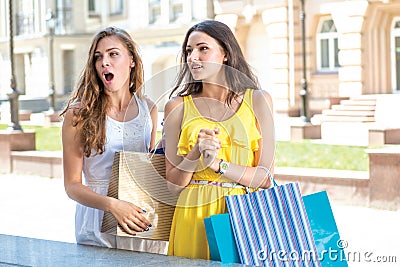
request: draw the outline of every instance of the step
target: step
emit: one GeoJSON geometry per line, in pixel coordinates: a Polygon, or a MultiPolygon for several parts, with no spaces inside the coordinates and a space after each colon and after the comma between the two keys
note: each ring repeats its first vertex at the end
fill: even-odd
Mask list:
{"type": "Polygon", "coordinates": [[[320,123],[318,124],[325,122],[366,122],[370,123],[371,122],[375,122],[375,118],[374,117],[362,116],[338,116],[318,114],[316,115],[314,115],[312,119],[313,120],[313,124],[315,124],[318,122],[320,123]]]}
{"type": "Polygon", "coordinates": [[[325,115],[331,116],[329,115],[336,116],[348,116],[352,117],[356,116],[363,117],[372,117],[375,115],[375,111],[354,110],[333,110],[329,109],[328,110],[324,110],[323,109],[322,114],[325,115]]]}
{"type": "Polygon", "coordinates": [[[342,105],[359,106],[375,106],[376,104],[376,100],[357,100],[351,99],[349,100],[343,100],[339,103],[342,105]]]}
{"type": "Polygon", "coordinates": [[[376,107],[375,105],[371,106],[358,105],[354,106],[350,105],[332,105],[331,108],[333,110],[356,110],[371,111],[375,111],[376,107]]]}
{"type": "Polygon", "coordinates": [[[350,99],[363,101],[368,100],[376,100],[378,97],[378,95],[374,94],[368,94],[370,95],[366,94],[368,95],[360,95],[351,97],[350,99]]]}

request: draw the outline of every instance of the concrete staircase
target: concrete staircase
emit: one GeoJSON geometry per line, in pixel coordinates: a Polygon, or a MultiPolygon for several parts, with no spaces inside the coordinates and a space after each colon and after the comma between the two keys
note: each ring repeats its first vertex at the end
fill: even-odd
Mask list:
{"type": "Polygon", "coordinates": [[[330,109],[323,110],[321,114],[316,114],[310,119],[313,124],[321,124],[321,139],[323,143],[345,145],[368,146],[368,132],[370,128],[374,126],[376,122],[375,115],[378,95],[362,95],[350,98],[345,100],[341,100],[339,104],[332,105],[330,109]]]}
{"type": "Polygon", "coordinates": [[[323,110],[321,114],[317,114],[312,117],[312,122],[316,124],[320,124],[323,122],[375,122],[375,112],[377,99],[377,95],[363,95],[344,100],[341,100],[339,104],[332,105],[330,109],[323,110]]]}

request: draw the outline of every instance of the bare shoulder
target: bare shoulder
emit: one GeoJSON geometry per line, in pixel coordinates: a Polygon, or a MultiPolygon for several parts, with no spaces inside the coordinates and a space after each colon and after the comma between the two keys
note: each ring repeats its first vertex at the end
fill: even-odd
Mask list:
{"type": "Polygon", "coordinates": [[[64,114],[64,118],[63,119],[64,123],[62,124],[71,123],[74,118],[76,115],[76,113],[80,107],[80,103],[75,103],[71,105],[70,105],[64,114]]]}
{"type": "Polygon", "coordinates": [[[165,105],[165,110],[167,111],[171,111],[178,107],[183,106],[181,105],[183,102],[183,97],[177,96],[168,100],[168,101],[165,105]]]}
{"type": "Polygon", "coordinates": [[[63,150],[64,148],[65,150],[64,145],[69,144],[76,144],[77,140],[81,140],[78,138],[80,137],[76,138],[75,137],[79,131],[74,122],[76,118],[76,113],[78,110],[78,106],[80,105],[75,105],[69,107],[64,114],[64,116],[62,126],[62,136],[63,150]]]}
{"type": "Polygon", "coordinates": [[[253,90],[253,102],[256,104],[261,104],[267,102],[268,104],[272,104],[272,98],[270,94],[266,91],[261,89],[259,90],[253,90]]]}
{"type": "Polygon", "coordinates": [[[271,95],[266,91],[261,89],[262,90],[253,90],[253,110],[258,114],[262,114],[266,112],[267,110],[271,113],[273,110],[273,103],[271,95]]]}
{"type": "Polygon", "coordinates": [[[153,109],[157,110],[157,106],[155,104],[149,97],[145,96],[144,95],[144,100],[145,100],[148,106],[148,108],[151,112],[153,109]]]}
{"type": "Polygon", "coordinates": [[[264,108],[267,106],[269,106],[272,110],[272,98],[270,94],[266,91],[261,89],[262,90],[253,90],[253,107],[258,107],[263,106],[264,108]]]}

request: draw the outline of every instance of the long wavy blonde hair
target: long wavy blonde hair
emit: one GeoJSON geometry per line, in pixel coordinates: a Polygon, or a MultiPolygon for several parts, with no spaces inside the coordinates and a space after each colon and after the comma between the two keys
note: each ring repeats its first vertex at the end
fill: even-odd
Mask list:
{"type": "Polygon", "coordinates": [[[132,68],[130,74],[130,92],[132,95],[136,92],[139,97],[143,97],[142,87],[144,82],[143,68],[143,64],[138,52],[136,43],[132,39],[130,35],[125,30],[115,27],[108,27],[96,34],[93,39],[88,55],[87,62],[81,74],[76,87],[61,114],[64,115],[72,107],[74,111],[73,126],[77,128],[78,134],[81,138],[84,149],[84,154],[86,157],[98,155],[103,153],[105,149],[106,135],[106,114],[109,107],[109,99],[107,95],[104,91],[104,86],[100,78],[97,74],[94,55],[100,40],[106,37],[114,36],[118,37],[127,49],[135,62],[135,67],[132,68]]]}

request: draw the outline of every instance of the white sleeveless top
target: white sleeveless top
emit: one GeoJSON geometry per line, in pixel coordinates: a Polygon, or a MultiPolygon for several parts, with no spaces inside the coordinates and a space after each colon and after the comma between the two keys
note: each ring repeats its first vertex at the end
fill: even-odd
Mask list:
{"type": "MultiPolygon", "coordinates": [[[[84,157],[83,162],[83,182],[95,192],[103,195],[107,195],[110,176],[115,152],[123,150],[127,151],[148,152],[150,144],[152,126],[152,122],[146,100],[138,98],[134,93],[135,99],[138,105],[138,115],[132,120],[125,122],[119,122],[107,116],[106,121],[106,138],[105,151],[100,155],[89,157],[84,157]]],[[[138,251],[144,251],[165,254],[167,245],[161,242],[136,238],[123,238],[101,233],[101,225],[104,211],[84,206],[78,203],[77,205],[75,219],[75,235],[78,244],[94,245],[115,248],[128,249],[138,251]]]]}

